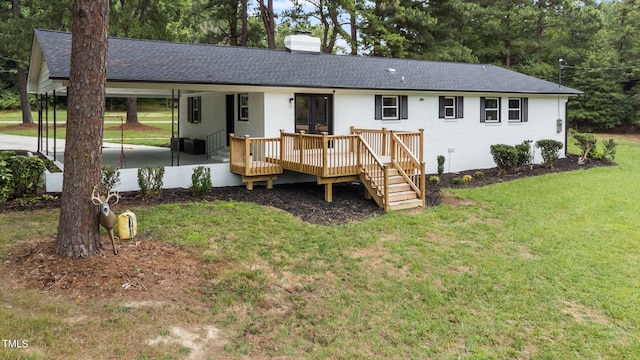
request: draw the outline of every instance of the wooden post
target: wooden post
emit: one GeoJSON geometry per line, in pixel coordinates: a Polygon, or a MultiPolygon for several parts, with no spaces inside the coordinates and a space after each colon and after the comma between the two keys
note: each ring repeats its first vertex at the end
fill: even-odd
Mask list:
{"type": "Polygon", "coordinates": [[[382,151],[381,155],[384,156],[386,155],[387,139],[387,129],[384,127],[382,128],[382,132],[381,153],[382,151]]]}
{"type": "Polygon", "coordinates": [[[328,141],[327,132],[322,132],[322,176],[325,177],[329,174],[327,174],[328,162],[328,141]]]}
{"type": "Polygon", "coordinates": [[[284,156],[284,129],[280,129],[280,142],[279,146],[280,160],[280,166],[283,166],[284,156]]]}
{"type": "Polygon", "coordinates": [[[425,166],[425,162],[421,160],[420,173],[420,184],[421,194],[422,206],[424,207],[426,204],[426,183],[425,166]]]}
{"type": "MultiPolygon", "coordinates": [[[[234,157],[235,153],[234,149],[235,145],[234,140],[234,133],[230,133],[229,136],[229,140],[230,148],[229,146],[230,159],[229,163],[230,167],[230,169],[233,169],[234,157]]],[[[179,139],[178,141],[178,148],[179,146],[179,139]]]]}
{"type": "Polygon", "coordinates": [[[304,131],[300,131],[299,136],[299,152],[300,150],[299,162],[298,167],[297,165],[298,170],[302,170],[304,162],[304,156],[303,141],[304,131]]]}
{"type": "Polygon", "coordinates": [[[250,161],[251,161],[250,156],[250,135],[245,135],[244,138],[244,149],[245,175],[249,175],[251,166],[250,161]]]}
{"type": "MultiPolygon", "coordinates": [[[[424,129],[419,129],[420,134],[419,139],[420,139],[419,148],[419,158],[420,162],[423,162],[424,160],[424,129]]],[[[424,173],[424,168],[423,171],[424,173]]]]}
{"type": "Polygon", "coordinates": [[[383,177],[384,198],[384,212],[388,212],[390,208],[389,205],[389,197],[388,170],[388,166],[384,163],[383,172],[384,176],[383,177]]]}

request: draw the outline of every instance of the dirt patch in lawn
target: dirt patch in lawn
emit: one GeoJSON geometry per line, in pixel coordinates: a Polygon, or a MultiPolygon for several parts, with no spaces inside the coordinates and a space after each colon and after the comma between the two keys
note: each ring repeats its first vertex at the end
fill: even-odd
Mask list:
{"type": "Polygon", "coordinates": [[[46,293],[63,295],[71,298],[77,302],[90,301],[99,298],[121,298],[128,301],[142,301],[147,300],[176,302],[194,301],[192,296],[186,296],[188,289],[195,289],[202,285],[205,280],[203,273],[211,269],[193,254],[178,245],[147,238],[134,241],[118,241],[119,256],[114,255],[110,250],[111,246],[107,241],[103,243],[104,250],[100,255],[87,258],[73,260],[56,254],[53,239],[19,242],[8,250],[4,266],[9,275],[6,279],[19,279],[17,286],[45,291],[46,293]]]}

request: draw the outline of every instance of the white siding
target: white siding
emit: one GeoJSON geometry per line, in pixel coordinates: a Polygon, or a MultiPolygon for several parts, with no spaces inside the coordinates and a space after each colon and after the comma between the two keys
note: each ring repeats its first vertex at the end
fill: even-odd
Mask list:
{"type": "Polygon", "coordinates": [[[190,123],[187,121],[188,117],[188,105],[187,96],[183,96],[180,100],[180,137],[187,138],[206,139],[207,135],[214,133],[225,128],[226,124],[226,118],[225,95],[218,93],[208,93],[195,95],[201,97],[201,123],[190,123]]]}
{"type": "MultiPolygon", "coordinates": [[[[486,94],[487,97],[502,97],[501,123],[491,124],[480,122],[480,95],[448,94],[464,97],[464,118],[454,120],[438,118],[438,96],[433,94],[417,95],[408,95],[408,120],[374,120],[374,93],[369,94],[340,94],[335,96],[335,134],[347,134],[351,125],[361,128],[371,128],[378,129],[384,127],[395,130],[405,130],[416,131],[424,128],[425,140],[424,158],[428,173],[435,173],[437,169],[437,155],[446,156],[445,172],[455,172],[472,169],[496,167],[489,150],[490,145],[500,143],[515,145],[527,140],[536,141],[542,139],[553,139],[564,142],[565,137],[564,130],[558,134],[555,120],[562,119],[563,125],[566,121],[564,113],[566,98],[536,96],[528,98],[528,123],[509,123],[507,103],[510,96],[506,94],[500,95],[486,94]]],[[[542,161],[538,150],[534,146],[536,164],[542,161]]],[[[526,97],[526,95],[514,95],[510,97],[526,97]]]]}

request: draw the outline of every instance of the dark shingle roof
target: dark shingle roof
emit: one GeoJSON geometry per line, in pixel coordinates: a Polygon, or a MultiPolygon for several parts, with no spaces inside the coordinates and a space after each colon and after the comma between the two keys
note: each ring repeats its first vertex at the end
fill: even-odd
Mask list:
{"type": "MultiPolygon", "coordinates": [[[[186,43],[178,43],[109,37],[107,76],[109,81],[191,84],[217,84],[292,87],[426,91],[494,92],[511,93],[580,94],[580,91],[492,65],[457,63],[338,55],[291,53],[287,51],[186,43]],[[394,73],[387,69],[396,69],[394,73]]],[[[52,79],[68,79],[69,75],[71,44],[71,33],[36,29],[35,35],[41,47],[52,79]]]]}

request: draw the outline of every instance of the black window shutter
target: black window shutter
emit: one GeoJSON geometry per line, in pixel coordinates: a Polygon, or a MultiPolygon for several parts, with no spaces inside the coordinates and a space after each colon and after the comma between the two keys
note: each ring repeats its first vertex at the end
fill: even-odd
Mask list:
{"type": "Polygon", "coordinates": [[[400,118],[403,119],[408,119],[408,96],[400,96],[400,118]]]}
{"type": "Polygon", "coordinates": [[[382,96],[380,95],[375,95],[375,119],[377,120],[381,120],[382,118],[382,96]]]}
{"type": "Polygon", "coordinates": [[[502,99],[500,96],[498,99],[498,122],[501,122],[501,111],[502,113],[501,100],[502,99]]]}
{"type": "Polygon", "coordinates": [[[486,117],[485,110],[485,97],[481,97],[480,100],[480,122],[483,123],[485,122],[485,115],[486,117]]]}
{"type": "Polygon", "coordinates": [[[524,122],[528,122],[528,98],[522,98],[522,121],[524,122]]]}
{"type": "Polygon", "coordinates": [[[439,118],[445,118],[445,111],[444,107],[445,103],[445,97],[443,96],[439,96],[439,118]]]}
{"type": "Polygon", "coordinates": [[[463,114],[464,105],[463,104],[463,98],[462,96],[458,96],[457,98],[456,96],[456,118],[458,118],[460,119],[464,117],[463,114]]]}

